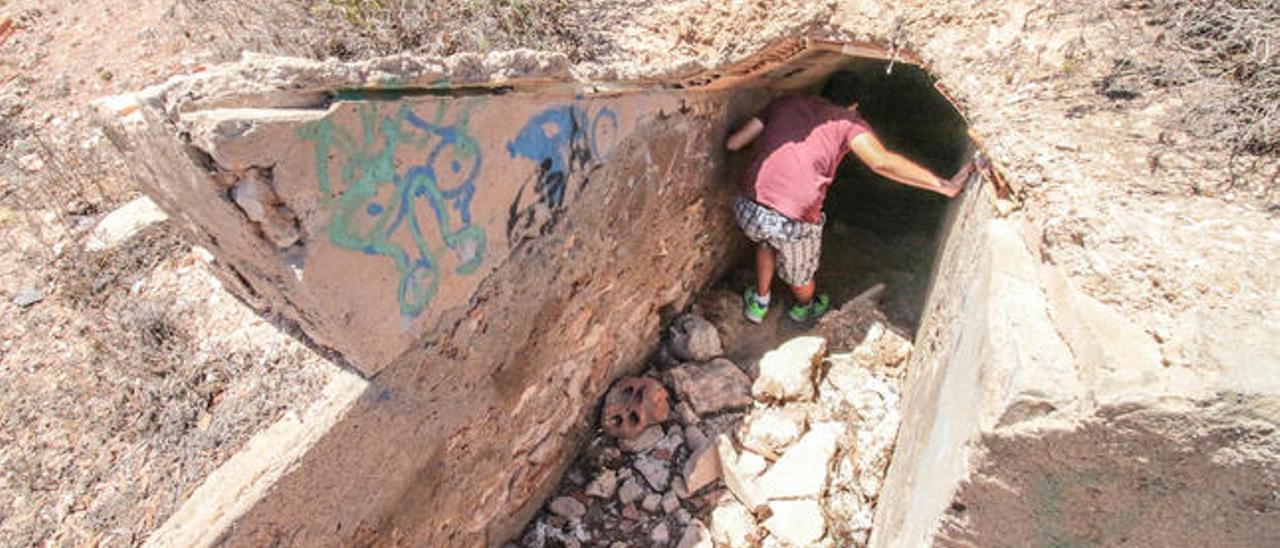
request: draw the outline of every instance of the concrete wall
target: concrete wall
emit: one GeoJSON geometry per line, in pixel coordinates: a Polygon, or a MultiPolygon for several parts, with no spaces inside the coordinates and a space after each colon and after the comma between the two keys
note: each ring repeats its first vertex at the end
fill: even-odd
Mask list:
{"type": "MultiPolygon", "coordinates": [[[[918,338],[904,395],[903,426],[878,508],[872,546],[1107,546],[1128,544],[1170,546],[1259,546],[1279,543],[1280,441],[1274,427],[1280,420],[1280,377],[1254,362],[1200,360],[1184,367],[1165,364],[1153,338],[1113,309],[1076,290],[1055,266],[1037,256],[1040,234],[1019,216],[995,220],[988,186],[956,206],[918,338]]],[[[1241,324],[1235,343],[1266,363],[1280,363],[1274,327],[1241,324]]]]}

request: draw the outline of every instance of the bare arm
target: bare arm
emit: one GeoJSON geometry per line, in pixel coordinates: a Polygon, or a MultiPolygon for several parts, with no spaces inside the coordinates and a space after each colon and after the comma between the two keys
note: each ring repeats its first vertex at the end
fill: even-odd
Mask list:
{"type": "Polygon", "coordinates": [[[753,117],[729,137],[726,142],[726,149],[730,151],[737,151],[749,144],[760,135],[764,128],[764,124],[758,117],[753,117]]]}
{"type": "Polygon", "coordinates": [[[849,145],[852,152],[872,170],[880,175],[904,184],[936,192],[952,198],[959,193],[972,168],[970,163],[950,180],[938,177],[930,171],[900,155],[886,149],[876,136],[870,132],[865,132],[852,139],[849,145]]]}

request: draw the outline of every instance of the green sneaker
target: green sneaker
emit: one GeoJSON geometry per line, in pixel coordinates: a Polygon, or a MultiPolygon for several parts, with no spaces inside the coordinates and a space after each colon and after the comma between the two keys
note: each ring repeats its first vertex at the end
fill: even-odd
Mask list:
{"type": "Polygon", "coordinates": [[[761,305],[756,298],[756,293],[753,288],[748,288],[744,294],[744,315],[747,320],[756,324],[761,324],[769,309],[768,305],[761,305]]]}
{"type": "Polygon", "coordinates": [[[807,305],[801,305],[797,304],[789,309],[789,317],[796,322],[805,322],[818,319],[830,310],[830,302],[827,295],[823,294],[817,296],[807,305]]]}

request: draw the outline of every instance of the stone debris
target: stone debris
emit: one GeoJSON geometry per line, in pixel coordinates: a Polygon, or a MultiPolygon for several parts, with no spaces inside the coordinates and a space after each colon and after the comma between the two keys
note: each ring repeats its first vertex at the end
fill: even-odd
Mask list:
{"type": "Polygon", "coordinates": [[[694,314],[684,314],[674,320],[668,330],[669,343],[668,348],[672,356],[680,360],[695,362],[705,362],[723,354],[720,335],[713,324],[694,314]]]}
{"type": "Polygon", "coordinates": [[[739,440],[744,448],[775,459],[792,443],[796,441],[804,433],[806,426],[806,415],[803,410],[787,408],[768,408],[752,413],[739,433],[739,440]]]}
{"type": "Polygon", "coordinates": [[[815,545],[826,533],[826,522],[819,503],[811,498],[800,500],[782,500],[769,502],[771,516],[763,523],[769,532],[785,545],[801,547],[815,545]]]}
{"type": "Polygon", "coordinates": [[[554,514],[569,519],[578,519],[585,515],[587,511],[585,505],[573,497],[564,496],[553,499],[549,506],[549,510],[554,514]]]}
{"type": "Polygon", "coordinates": [[[811,336],[792,338],[776,349],[766,353],[759,362],[759,374],[751,388],[752,395],[757,399],[764,402],[795,401],[808,401],[814,398],[814,371],[824,355],[826,347],[826,338],[811,336]]]}
{"type": "Polygon", "coordinates": [[[761,476],[759,484],[769,500],[793,498],[814,498],[821,495],[826,486],[831,460],[836,450],[838,438],[845,432],[844,424],[829,422],[815,425],[802,439],[793,446],[765,473],[761,476]]]}
{"type": "Polygon", "coordinates": [[[584,491],[589,496],[605,499],[611,499],[617,491],[618,483],[617,473],[611,469],[605,469],[594,478],[584,491]]]}
{"type": "Polygon", "coordinates": [[[726,359],[718,358],[706,363],[690,363],[668,371],[667,380],[681,400],[688,402],[695,412],[700,415],[714,414],[728,409],[743,408],[751,405],[751,379],[734,364],[726,359]]]}
{"type": "Polygon", "coordinates": [[[46,295],[40,288],[29,286],[18,291],[12,298],[12,303],[21,308],[27,308],[45,299],[46,295]]]}
{"type": "Polygon", "coordinates": [[[601,426],[607,435],[619,438],[628,439],[638,436],[652,425],[657,425],[666,421],[670,412],[670,405],[666,389],[657,380],[647,377],[628,377],[618,380],[606,396],[601,417],[601,426]]]}
{"type": "MultiPolygon", "coordinates": [[[[910,345],[881,323],[853,317],[867,336],[847,353],[826,356],[827,343],[820,337],[793,338],[761,358],[761,375],[754,384],[736,364],[722,357],[680,364],[664,373],[670,393],[656,379],[656,370],[617,382],[606,397],[601,434],[587,444],[582,457],[565,475],[560,489],[521,537],[521,546],[637,546],[722,547],[865,546],[870,534],[876,503],[900,425],[899,384],[910,345]],[[661,413],[652,413],[654,403],[660,403],[661,413]]],[[[686,319],[685,334],[696,340],[698,320],[686,319]]]]}
{"type": "Polygon", "coordinates": [[[167,220],[167,216],[154,201],[147,197],[140,197],[131,201],[109,213],[98,222],[85,240],[85,249],[92,252],[113,248],[125,242],[149,226],[167,220]]]}

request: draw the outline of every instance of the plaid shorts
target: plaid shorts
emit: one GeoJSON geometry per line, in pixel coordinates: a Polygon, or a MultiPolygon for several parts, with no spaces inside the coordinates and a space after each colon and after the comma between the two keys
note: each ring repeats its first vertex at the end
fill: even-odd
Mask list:
{"type": "Polygon", "coordinates": [[[776,211],[740,195],[735,204],[735,215],[738,225],[752,242],[766,244],[777,251],[777,272],[780,278],[791,286],[802,286],[811,281],[818,267],[821,249],[822,228],[825,222],[825,213],[818,223],[808,223],[791,219],[776,211]]]}

